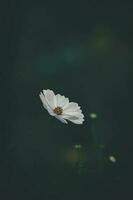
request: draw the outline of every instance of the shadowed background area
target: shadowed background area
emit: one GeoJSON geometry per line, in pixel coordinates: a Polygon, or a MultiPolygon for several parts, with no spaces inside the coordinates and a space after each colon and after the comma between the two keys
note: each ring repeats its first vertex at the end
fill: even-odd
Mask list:
{"type": "Polygon", "coordinates": [[[0,194],[1,200],[12,198],[16,200],[31,199],[63,199],[83,199],[86,197],[89,199],[106,198],[111,199],[115,197],[119,198],[129,193],[131,188],[130,181],[130,175],[132,167],[131,153],[132,141],[133,138],[132,133],[131,116],[130,112],[132,108],[132,84],[133,42],[132,38],[133,26],[133,5],[132,1],[121,2],[114,0],[107,2],[102,1],[72,0],[65,1],[57,0],[45,1],[17,0],[9,1],[2,1],[1,10],[1,48],[2,52],[1,65],[1,75],[0,79],[2,88],[1,93],[1,115],[0,156],[0,194]],[[72,101],[79,103],[85,116],[85,121],[83,125],[77,125],[70,123],[66,125],[53,118],[45,111],[39,98],[39,94],[42,89],[51,89],[55,92],[66,96],[72,101]],[[90,116],[91,112],[96,115],[95,120],[90,116]],[[74,145],[80,145],[79,149],[74,145]],[[115,160],[109,158],[112,156],[115,160]]]}

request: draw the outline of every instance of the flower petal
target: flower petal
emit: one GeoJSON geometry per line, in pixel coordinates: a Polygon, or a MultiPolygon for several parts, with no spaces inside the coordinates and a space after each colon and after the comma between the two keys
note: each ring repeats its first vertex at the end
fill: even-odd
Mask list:
{"type": "Polygon", "coordinates": [[[81,109],[74,111],[68,111],[70,112],[63,110],[63,114],[66,115],[70,115],[71,116],[75,115],[82,114],[82,110],[81,109]]]}
{"type": "Polygon", "coordinates": [[[69,99],[68,98],[64,98],[66,97],[59,94],[56,95],[57,106],[64,108],[65,107],[69,104],[69,99]]]}
{"type": "Polygon", "coordinates": [[[79,119],[75,120],[71,119],[67,119],[70,121],[76,124],[83,124],[84,119],[79,119]]]}
{"type": "Polygon", "coordinates": [[[43,93],[41,91],[40,95],[39,95],[44,107],[49,113],[50,115],[55,116],[55,114],[51,108],[48,104],[45,97],[43,93]]]}
{"type": "Polygon", "coordinates": [[[76,124],[82,124],[84,120],[84,115],[81,113],[76,113],[76,111],[74,115],[64,114],[62,116],[63,118],[68,120],[76,124]]]}
{"type": "Polygon", "coordinates": [[[80,109],[80,108],[77,103],[71,102],[64,108],[64,112],[66,113],[75,111],[80,109]]]}
{"type": "Polygon", "coordinates": [[[70,119],[70,118],[74,120],[76,120],[80,118],[82,118],[83,120],[84,116],[82,113],[76,113],[75,111],[75,113],[71,115],[72,114],[64,114],[61,116],[65,119],[70,119]]]}
{"type": "Polygon", "coordinates": [[[51,108],[47,107],[48,114],[49,113],[51,116],[55,116],[55,114],[51,108]]]}
{"type": "Polygon", "coordinates": [[[68,123],[65,119],[64,120],[62,116],[56,115],[55,117],[63,123],[68,124],[68,123]]]}
{"type": "Polygon", "coordinates": [[[45,97],[42,92],[39,94],[39,95],[45,109],[47,109],[47,102],[45,98],[45,97]]]}
{"type": "Polygon", "coordinates": [[[43,92],[44,94],[48,105],[53,109],[55,108],[57,104],[56,103],[56,99],[55,95],[53,91],[48,89],[49,90],[43,90],[43,92]]]}

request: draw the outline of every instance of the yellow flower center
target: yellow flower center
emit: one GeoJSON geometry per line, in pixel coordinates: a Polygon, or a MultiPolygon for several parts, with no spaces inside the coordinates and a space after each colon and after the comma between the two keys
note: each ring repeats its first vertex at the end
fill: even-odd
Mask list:
{"type": "Polygon", "coordinates": [[[63,113],[63,109],[61,107],[57,107],[52,111],[58,115],[61,115],[63,113]]]}

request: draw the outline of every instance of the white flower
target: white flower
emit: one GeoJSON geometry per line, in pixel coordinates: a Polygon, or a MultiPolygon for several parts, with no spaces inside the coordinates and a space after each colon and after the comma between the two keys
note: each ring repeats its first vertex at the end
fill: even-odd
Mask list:
{"type": "Polygon", "coordinates": [[[90,113],[90,118],[95,119],[97,118],[97,114],[95,113],[90,113]]]}
{"type": "Polygon", "coordinates": [[[82,147],[82,145],[81,144],[78,144],[74,145],[74,148],[77,149],[81,149],[82,147]]]}
{"type": "Polygon", "coordinates": [[[114,156],[110,156],[109,159],[111,162],[115,163],[116,162],[116,158],[114,156]]]}
{"type": "Polygon", "coordinates": [[[39,95],[44,107],[49,113],[50,115],[55,117],[62,122],[67,124],[67,121],[65,120],[68,120],[76,124],[82,124],[84,120],[84,115],[83,115],[81,110],[77,103],[71,102],[69,102],[69,99],[64,96],[63,96],[59,94],[55,95],[53,91],[48,89],[47,90],[43,90],[39,95]]]}

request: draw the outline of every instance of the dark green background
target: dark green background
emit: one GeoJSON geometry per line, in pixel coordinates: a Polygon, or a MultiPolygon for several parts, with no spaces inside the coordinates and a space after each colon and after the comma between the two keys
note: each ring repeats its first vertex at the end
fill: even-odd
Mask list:
{"type": "Polygon", "coordinates": [[[132,100],[132,76],[133,19],[133,5],[132,1],[101,1],[69,0],[65,1],[61,0],[38,1],[24,0],[22,1],[16,0],[1,2],[1,66],[0,64],[1,74],[0,79],[2,88],[1,91],[1,123],[0,146],[0,200],[12,198],[16,200],[31,199],[63,199],[107,199],[120,198],[125,195],[127,199],[132,185],[130,179],[132,168],[132,158],[131,151],[133,135],[132,134],[131,116],[132,100]],[[71,123],[66,125],[51,117],[43,108],[38,95],[41,90],[49,88],[53,90],[57,93],[63,94],[81,105],[85,117],[85,121],[83,125],[75,125],[71,123]],[[73,164],[74,161],[67,156],[75,144],[82,144],[83,147],[82,152],[86,157],[78,175],[78,170],[73,164]],[[96,121],[91,120],[89,116],[91,112],[96,112],[98,116],[96,121]],[[110,155],[114,155],[117,159],[117,163],[112,163],[108,160],[110,155]],[[92,132],[92,126],[96,129],[92,132]]]}

